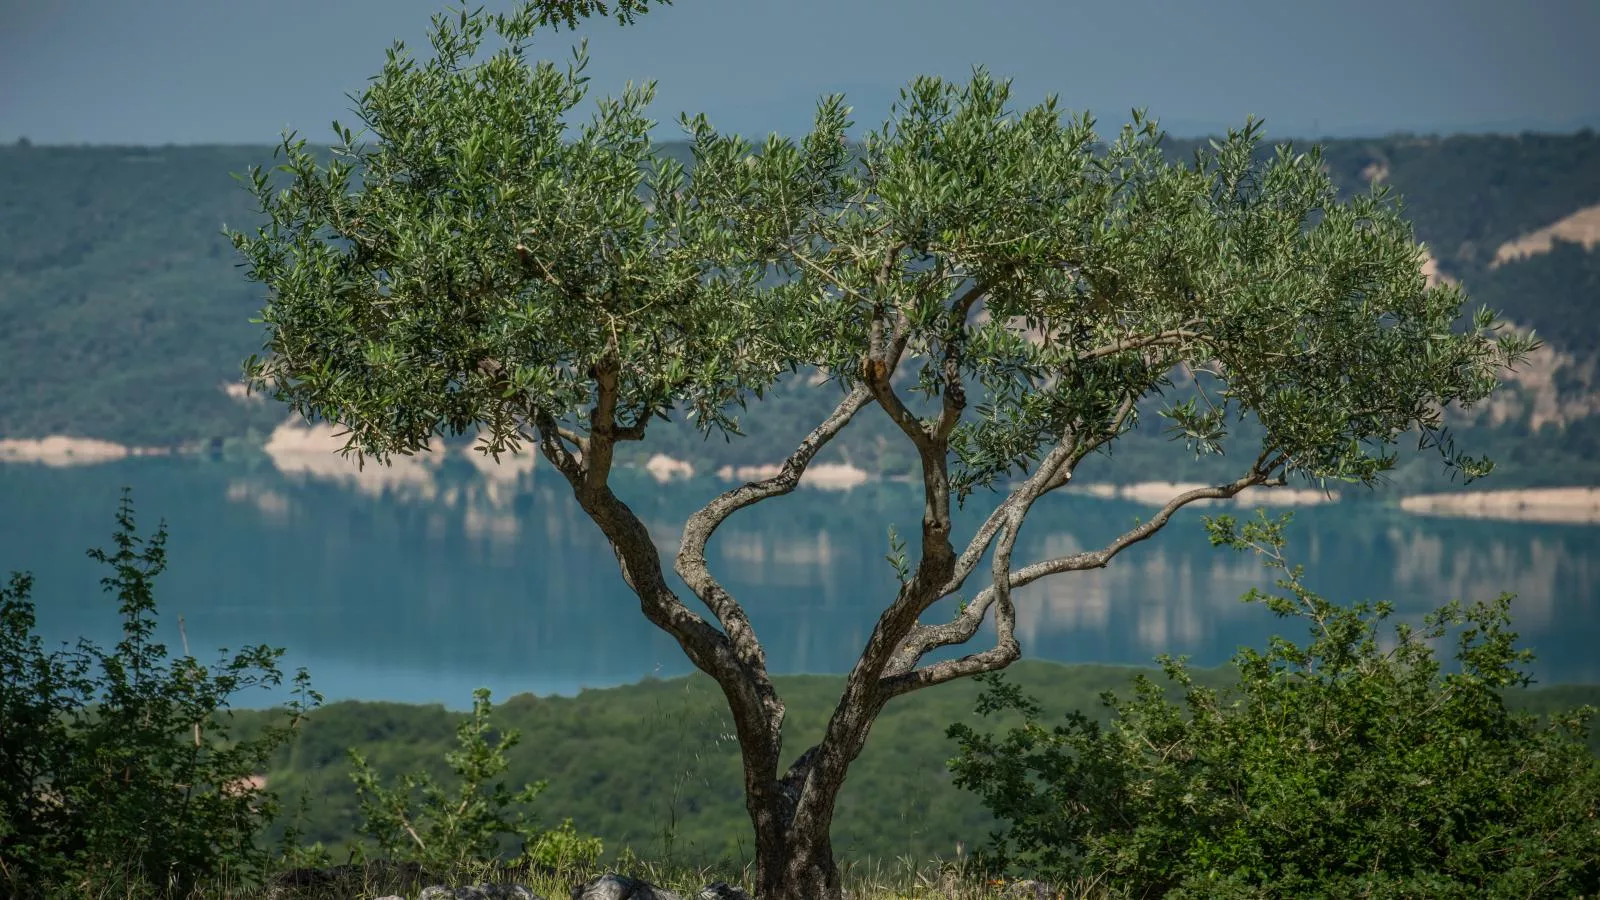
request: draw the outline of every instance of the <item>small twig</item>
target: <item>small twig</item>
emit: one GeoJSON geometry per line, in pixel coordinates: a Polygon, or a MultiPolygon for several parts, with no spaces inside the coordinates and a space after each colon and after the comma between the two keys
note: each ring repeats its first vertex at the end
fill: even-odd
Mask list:
{"type": "MultiPolygon", "coordinates": [[[[184,653],[187,658],[191,656],[188,645],[183,617],[180,614],[177,618],[179,631],[184,653]]],[[[195,747],[197,748],[201,747],[201,727],[198,719],[193,726],[193,735],[195,747]]]]}

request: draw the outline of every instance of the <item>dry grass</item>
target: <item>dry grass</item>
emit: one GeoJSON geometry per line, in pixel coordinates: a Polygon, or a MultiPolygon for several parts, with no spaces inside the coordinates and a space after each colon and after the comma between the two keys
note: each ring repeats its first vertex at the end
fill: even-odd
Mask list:
{"type": "MultiPolygon", "coordinates": [[[[689,900],[710,883],[721,881],[752,891],[753,864],[740,869],[670,866],[643,861],[593,871],[553,873],[510,872],[495,863],[467,864],[442,878],[419,871],[418,867],[381,864],[344,866],[321,870],[299,870],[304,877],[298,886],[253,886],[235,878],[223,877],[184,896],[166,892],[164,900],[371,900],[392,895],[414,900],[425,885],[440,884],[455,886],[511,882],[520,883],[547,900],[568,900],[574,885],[611,870],[672,891],[689,900]],[[309,871],[317,871],[322,877],[311,878],[309,871]]],[[[986,882],[968,873],[963,861],[936,860],[921,864],[902,857],[894,866],[841,864],[845,900],[1033,900],[1035,893],[1001,881],[986,882]]],[[[71,896],[88,900],[150,900],[164,893],[150,890],[139,879],[120,877],[97,884],[80,884],[71,896]]],[[[1109,895],[1101,886],[1089,884],[1054,893],[1051,900],[1102,900],[1109,895]]]]}

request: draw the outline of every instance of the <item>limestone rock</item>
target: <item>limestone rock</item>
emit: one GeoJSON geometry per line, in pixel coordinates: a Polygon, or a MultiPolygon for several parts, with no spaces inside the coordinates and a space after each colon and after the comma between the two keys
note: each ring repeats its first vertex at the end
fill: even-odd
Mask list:
{"type": "Polygon", "coordinates": [[[655,887],[647,882],[612,873],[608,873],[573,887],[570,900],[683,900],[677,894],[655,887]]]}
{"type": "MultiPolygon", "coordinates": [[[[575,886],[572,891],[571,900],[683,900],[677,894],[654,886],[644,881],[612,873],[608,873],[575,886]]],[[[691,900],[751,900],[750,896],[741,889],[723,882],[714,882],[695,894],[691,900]]]]}
{"type": "Polygon", "coordinates": [[[485,883],[474,886],[451,888],[440,886],[431,886],[424,889],[417,900],[546,900],[524,886],[516,884],[491,884],[485,883]]]}
{"type": "Polygon", "coordinates": [[[1021,900],[1056,900],[1065,895],[1042,882],[1034,880],[1025,880],[1012,883],[1006,887],[1006,895],[1021,900]]]}

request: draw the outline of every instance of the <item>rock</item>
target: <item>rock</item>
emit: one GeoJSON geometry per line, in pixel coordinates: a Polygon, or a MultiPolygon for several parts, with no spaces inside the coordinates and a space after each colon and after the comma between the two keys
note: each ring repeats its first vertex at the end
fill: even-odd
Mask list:
{"type": "MultiPolygon", "coordinates": [[[[344,865],[321,869],[302,868],[281,873],[269,880],[263,900],[325,900],[366,895],[375,888],[392,892],[378,900],[403,900],[420,885],[440,880],[424,872],[416,862],[399,864],[377,861],[364,865],[344,865]]],[[[571,900],[685,900],[677,894],[644,881],[609,872],[572,887],[571,900]]],[[[450,887],[435,883],[422,888],[417,900],[546,900],[526,886],[512,882],[450,887]]],[[[688,900],[751,900],[751,896],[738,887],[714,881],[688,900]]]]}
{"type": "Polygon", "coordinates": [[[546,900],[524,886],[515,884],[491,884],[485,883],[474,886],[453,888],[438,886],[431,886],[424,889],[417,900],[546,900]]]}
{"type": "Polygon", "coordinates": [[[573,887],[570,900],[683,900],[677,894],[655,887],[647,882],[612,873],[608,873],[573,887]]]}
{"type": "Polygon", "coordinates": [[[1025,880],[1009,884],[1006,889],[1007,896],[1018,898],[1018,900],[1055,900],[1065,895],[1042,882],[1034,880],[1025,880]]]}
{"type": "MultiPolygon", "coordinates": [[[[570,900],[683,900],[677,894],[654,886],[645,881],[611,873],[590,880],[573,888],[570,900]]],[[[719,881],[708,885],[696,894],[690,900],[751,900],[750,896],[740,888],[719,881]]]]}

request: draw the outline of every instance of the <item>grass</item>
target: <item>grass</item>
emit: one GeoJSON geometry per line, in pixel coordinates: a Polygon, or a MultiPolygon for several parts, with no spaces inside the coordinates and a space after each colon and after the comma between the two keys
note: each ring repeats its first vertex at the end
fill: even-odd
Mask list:
{"type": "MultiPolygon", "coordinates": [[[[673,866],[626,858],[623,864],[609,870],[536,872],[509,870],[494,862],[467,863],[442,877],[419,872],[419,867],[378,862],[314,870],[321,877],[303,879],[298,886],[273,889],[226,877],[198,888],[185,897],[148,890],[137,877],[122,876],[99,884],[83,885],[79,895],[87,900],[148,900],[153,896],[174,900],[371,900],[395,895],[412,900],[428,885],[439,884],[455,887],[508,882],[520,883],[547,900],[567,900],[575,886],[610,870],[670,890],[689,900],[710,883],[721,881],[753,894],[754,864],[739,869],[673,866]]],[[[1014,900],[1036,896],[1032,891],[1017,891],[1015,882],[986,881],[969,872],[964,859],[931,861],[920,865],[905,856],[888,868],[880,862],[840,864],[846,900],[1014,900]]],[[[1084,884],[1051,893],[1052,900],[1102,900],[1110,894],[1100,885],[1084,884]]]]}

